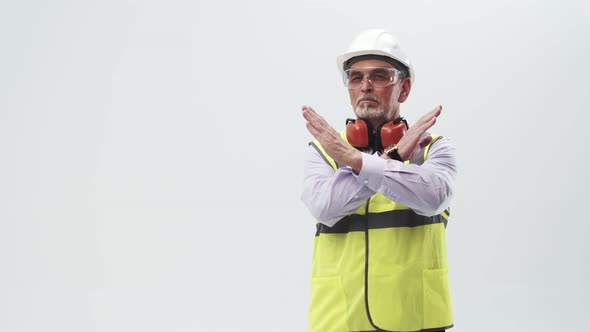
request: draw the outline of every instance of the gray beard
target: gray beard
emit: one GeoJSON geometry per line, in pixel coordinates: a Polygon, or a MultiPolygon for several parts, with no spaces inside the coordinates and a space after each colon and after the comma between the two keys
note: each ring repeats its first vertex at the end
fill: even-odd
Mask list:
{"type": "Polygon", "coordinates": [[[363,106],[357,106],[355,109],[355,113],[358,118],[367,119],[378,119],[383,118],[385,112],[382,107],[370,107],[366,105],[361,105],[363,106]]]}

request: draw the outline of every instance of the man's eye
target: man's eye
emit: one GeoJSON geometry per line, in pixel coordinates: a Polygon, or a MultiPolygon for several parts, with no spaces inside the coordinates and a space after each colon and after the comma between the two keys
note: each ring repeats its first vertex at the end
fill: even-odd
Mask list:
{"type": "Polygon", "coordinates": [[[349,80],[352,82],[355,82],[362,81],[362,76],[358,75],[356,76],[351,76],[349,80]]]}
{"type": "Polygon", "coordinates": [[[389,78],[389,76],[385,74],[377,73],[379,74],[374,74],[373,77],[374,80],[388,80],[389,78]]]}

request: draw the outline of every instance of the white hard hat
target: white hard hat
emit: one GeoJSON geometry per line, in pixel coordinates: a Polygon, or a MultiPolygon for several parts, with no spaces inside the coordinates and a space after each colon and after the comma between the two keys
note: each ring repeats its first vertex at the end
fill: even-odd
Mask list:
{"type": "Polygon", "coordinates": [[[395,36],[381,29],[370,29],[362,32],[355,37],[351,43],[347,51],[337,57],[337,66],[342,76],[348,61],[355,57],[367,55],[375,55],[387,57],[398,61],[408,67],[411,82],[413,83],[415,79],[415,75],[409,59],[401,48],[399,42],[395,36]]]}

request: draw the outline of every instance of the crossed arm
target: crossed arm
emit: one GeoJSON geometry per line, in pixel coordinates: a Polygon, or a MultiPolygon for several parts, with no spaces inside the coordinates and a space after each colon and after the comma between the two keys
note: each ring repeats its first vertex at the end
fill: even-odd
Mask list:
{"type": "MultiPolygon", "coordinates": [[[[302,200],[316,219],[330,227],[340,219],[356,210],[363,202],[376,193],[380,193],[394,201],[409,207],[419,214],[428,216],[437,214],[447,208],[452,197],[457,169],[454,146],[446,139],[441,139],[431,146],[428,158],[423,165],[406,164],[390,159],[385,155],[380,156],[363,153],[349,146],[331,126],[318,114],[310,108],[304,106],[303,115],[307,122],[307,128],[330,156],[340,164],[347,165],[352,168],[340,168],[335,172],[315,149],[311,148],[305,164],[302,200]]],[[[429,136],[422,136],[425,131],[433,125],[440,112],[440,106],[425,115],[409,130],[399,143],[399,152],[404,160],[410,159],[432,140],[429,136]]]]}
{"type": "MultiPolygon", "coordinates": [[[[359,174],[362,167],[362,159],[359,151],[355,150],[341,138],[338,132],[327,123],[325,119],[309,106],[303,106],[302,111],[303,117],[307,120],[306,125],[308,130],[320,143],[328,155],[340,164],[349,166],[359,174]]],[[[398,152],[402,160],[411,160],[420,150],[431,142],[432,138],[428,136],[421,138],[426,131],[435,124],[437,118],[443,109],[439,104],[436,108],[422,116],[405,134],[398,144],[398,152]]]]}

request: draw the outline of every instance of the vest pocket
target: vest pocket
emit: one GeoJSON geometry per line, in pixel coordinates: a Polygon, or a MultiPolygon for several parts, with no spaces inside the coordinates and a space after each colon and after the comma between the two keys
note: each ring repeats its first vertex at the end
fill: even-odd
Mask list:
{"type": "Polygon", "coordinates": [[[340,277],[324,277],[320,278],[311,278],[310,287],[311,294],[309,312],[309,332],[342,332],[349,331],[346,312],[347,307],[345,294],[343,289],[342,282],[340,277]]]}
{"type": "Polygon", "coordinates": [[[422,300],[420,270],[415,270],[415,274],[408,271],[392,270],[385,275],[373,276],[369,273],[368,290],[369,308],[372,319],[375,325],[384,330],[397,331],[412,331],[421,330],[421,325],[423,317],[422,311],[423,305],[422,300]]]}
{"type": "Polygon", "coordinates": [[[448,282],[448,268],[443,269],[429,270],[423,270],[424,320],[424,328],[429,328],[446,327],[452,325],[452,311],[450,297],[450,292],[448,282]]]}

